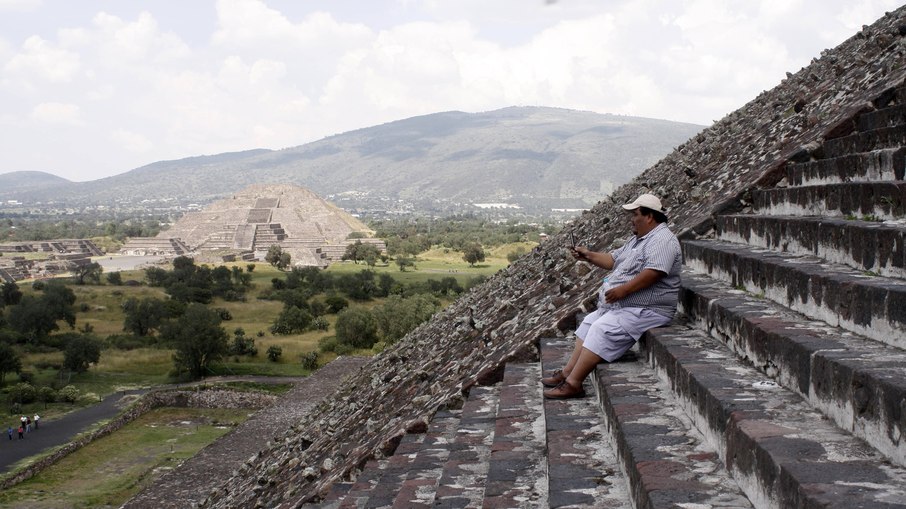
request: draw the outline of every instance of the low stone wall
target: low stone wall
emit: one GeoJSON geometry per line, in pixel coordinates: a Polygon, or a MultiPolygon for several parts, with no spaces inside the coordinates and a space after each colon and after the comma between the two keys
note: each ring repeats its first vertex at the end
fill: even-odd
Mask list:
{"type": "Polygon", "coordinates": [[[277,399],[275,395],[217,389],[206,390],[165,390],[152,392],[145,395],[108,423],[97,430],[73,441],[27,467],[14,475],[0,481],[0,490],[5,490],[32,477],[69,454],[94,441],[116,431],[151,410],[166,407],[191,408],[262,408],[272,405],[277,399]]]}

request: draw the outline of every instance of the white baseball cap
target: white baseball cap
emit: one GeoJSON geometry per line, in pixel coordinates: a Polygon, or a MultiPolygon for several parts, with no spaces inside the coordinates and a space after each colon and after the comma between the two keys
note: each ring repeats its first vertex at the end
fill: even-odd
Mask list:
{"type": "Polygon", "coordinates": [[[621,206],[626,210],[634,210],[640,207],[644,207],[654,211],[666,214],[666,212],[662,205],[660,199],[653,195],[647,193],[639,196],[636,200],[631,203],[623,205],[621,206]]]}

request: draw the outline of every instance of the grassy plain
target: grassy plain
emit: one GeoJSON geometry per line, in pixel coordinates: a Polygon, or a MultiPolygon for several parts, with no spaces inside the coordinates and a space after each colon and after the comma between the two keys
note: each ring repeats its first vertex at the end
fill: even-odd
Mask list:
{"type": "MultiPolygon", "coordinates": [[[[210,306],[227,309],[234,318],[221,324],[231,337],[237,328],[243,329],[247,337],[255,338],[258,351],[256,356],[228,357],[214,367],[213,375],[303,376],[309,373],[299,362],[301,354],[317,350],[319,340],[333,333],[336,315],[327,315],[329,330],[282,336],[270,334],[269,328],[282,309],[282,303],[257,299],[258,294],[271,287],[271,279],[286,277],[284,273],[265,263],[256,263],[252,276],[252,289],[248,292],[246,302],[229,302],[216,299],[210,306]],[[282,348],[282,357],[275,363],[267,359],[266,351],[272,345],[282,348]]],[[[40,385],[75,385],[86,397],[80,404],[87,404],[113,392],[129,388],[153,386],[169,382],[172,368],[172,350],[150,346],[128,350],[109,348],[102,352],[100,362],[85,373],[61,379],[58,368],[64,359],[61,352],[34,352],[23,355],[23,369],[34,374],[35,382],[40,385]]],[[[506,255],[518,248],[529,252],[535,243],[518,243],[505,245],[490,251],[485,261],[472,266],[462,260],[462,253],[442,248],[433,249],[419,255],[414,266],[402,271],[392,262],[370,268],[378,273],[388,273],[403,285],[454,276],[461,285],[478,276],[489,276],[508,265],[506,255]]],[[[76,295],[76,326],[81,329],[87,326],[100,338],[124,333],[122,303],[126,298],[167,297],[162,289],[145,286],[109,285],[102,276],[103,285],[71,286],[76,295]]],[[[50,417],[69,410],[72,406],[59,403],[48,405],[42,403],[23,408],[27,412],[39,410],[50,417]]],[[[363,263],[344,262],[331,265],[327,270],[334,273],[356,273],[369,267],[363,263]]],[[[122,271],[122,280],[144,280],[144,270],[122,271]]],[[[381,303],[378,299],[366,302],[351,301],[349,305],[371,308],[381,303]]],[[[332,360],[333,354],[322,354],[321,363],[332,360]]],[[[248,263],[224,264],[245,269],[248,263]]],[[[20,286],[25,293],[33,291],[28,284],[20,286]]],[[[69,329],[61,322],[61,332],[69,329]]]]}
{"type": "Polygon", "coordinates": [[[100,439],[69,455],[33,478],[0,493],[0,507],[22,509],[102,507],[118,507],[136,493],[162,475],[247,419],[250,410],[219,409],[163,408],[149,412],[112,434],[100,439]]]}

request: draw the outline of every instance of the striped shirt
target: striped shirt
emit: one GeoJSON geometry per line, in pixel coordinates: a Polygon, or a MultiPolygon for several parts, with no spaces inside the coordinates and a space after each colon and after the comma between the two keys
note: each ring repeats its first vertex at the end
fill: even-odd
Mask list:
{"type": "Polygon", "coordinates": [[[678,239],[667,227],[665,223],[661,223],[642,237],[633,236],[625,245],[611,253],[615,263],[614,269],[609,276],[607,284],[613,287],[624,284],[636,277],[641,271],[647,268],[657,270],[665,275],[648,288],[635,292],[611,305],[623,308],[629,307],[646,308],[667,317],[672,317],[676,311],[680,281],[680,274],[682,266],[682,255],[678,239]]]}

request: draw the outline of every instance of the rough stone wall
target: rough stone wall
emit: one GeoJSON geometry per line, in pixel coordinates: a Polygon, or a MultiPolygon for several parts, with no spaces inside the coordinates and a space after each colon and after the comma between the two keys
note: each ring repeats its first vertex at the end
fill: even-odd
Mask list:
{"type": "MultiPolygon", "coordinates": [[[[460,299],[371,362],[341,390],[269,448],[243,464],[238,475],[226,481],[206,503],[206,507],[292,507],[315,498],[341,477],[353,476],[368,458],[391,453],[407,430],[424,429],[424,423],[440,408],[461,401],[462,393],[482,377],[493,377],[506,360],[532,351],[539,337],[555,336],[573,325],[571,316],[594,298],[601,273],[574,262],[565,251],[565,235],[549,240],[460,299]]],[[[777,185],[785,162],[802,157],[822,139],[840,136],[852,130],[854,114],[873,107],[871,102],[891,88],[902,84],[906,75],[906,8],[900,8],[831,50],[823,52],[822,57],[688,141],[611,197],[578,217],[570,228],[580,240],[598,250],[610,248],[630,235],[629,225],[619,206],[646,190],[662,196],[669,207],[673,230],[687,236],[706,234],[711,227],[713,213],[746,208],[748,189],[777,185]]]]}

